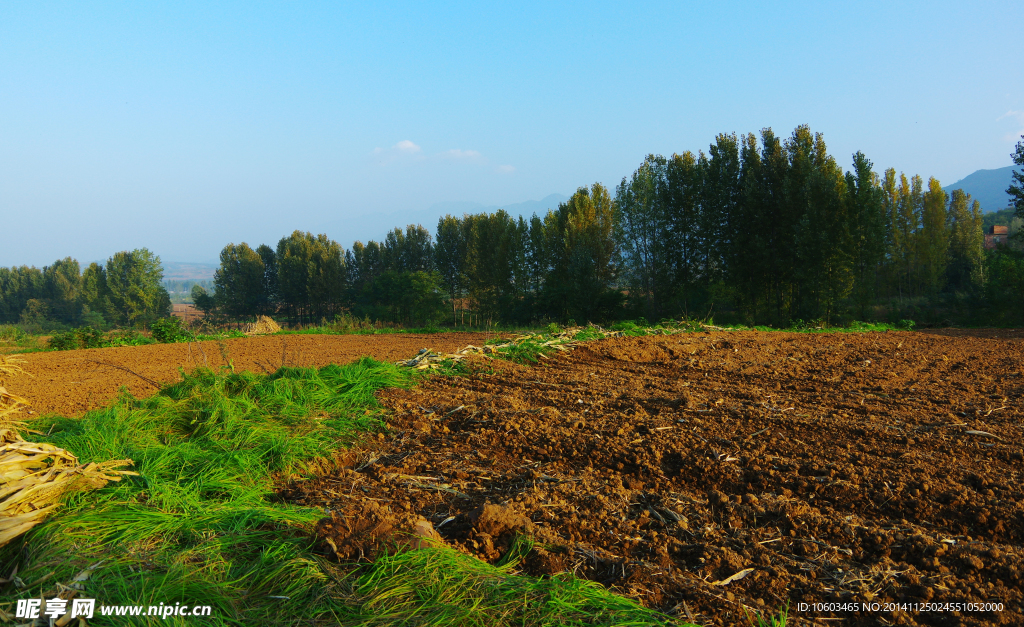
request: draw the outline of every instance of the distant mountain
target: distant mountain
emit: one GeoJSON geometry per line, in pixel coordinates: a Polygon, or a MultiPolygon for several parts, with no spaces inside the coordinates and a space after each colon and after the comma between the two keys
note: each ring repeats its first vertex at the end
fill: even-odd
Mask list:
{"type": "Polygon", "coordinates": [[[215,270],[219,267],[218,264],[195,263],[183,262],[166,262],[162,262],[164,276],[164,280],[183,280],[204,281],[213,279],[215,270]]]}
{"type": "Polygon", "coordinates": [[[541,216],[549,210],[557,208],[558,204],[566,202],[570,197],[560,194],[551,194],[540,200],[524,202],[500,206],[495,205],[485,206],[479,203],[467,202],[443,202],[432,205],[427,211],[435,213],[440,217],[447,214],[455,216],[460,216],[465,213],[493,213],[501,209],[513,216],[529,217],[535,213],[541,216]]]}
{"type": "Polygon", "coordinates": [[[981,205],[982,211],[986,213],[1001,210],[1010,204],[1009,196],[1005,193],[1011,182],[1011,175],[1014,170],[1015,166],[1009,166],[1003,168],[987,170],[979,170],[956,182],[943,188],[948,193],[956,189],[962,189],[971,195],[973,200],[977,200],[981,205]]]}

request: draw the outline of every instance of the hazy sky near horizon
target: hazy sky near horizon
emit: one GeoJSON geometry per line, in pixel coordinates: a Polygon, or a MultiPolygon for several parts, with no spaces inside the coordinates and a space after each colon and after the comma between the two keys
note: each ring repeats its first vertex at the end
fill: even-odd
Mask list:
{"type": "Polygon", "coordinates": [[[1010,152],[1024,130],[1024,3],[1017,2],[884,2],[586,3],[210,3],[5,2],[0,7],[0,265],[43,265],[70,254],[84,263],[144,245],[167,261],[213,261],[227,242],[273,243],[294,229],[326,233],[347,248],[355,238],[381,237],[394,220],[449,200],[500,206],[572,191],[595,181],[613,187],[649,154],[704,150],[719,132],[751,133],[768,126],[785,137],[801,122],[823,134],[831,152],[846,168],[859,149],[882,171],[887,167],[951,183],[974,171],[1011,165],[1010,152]]]}

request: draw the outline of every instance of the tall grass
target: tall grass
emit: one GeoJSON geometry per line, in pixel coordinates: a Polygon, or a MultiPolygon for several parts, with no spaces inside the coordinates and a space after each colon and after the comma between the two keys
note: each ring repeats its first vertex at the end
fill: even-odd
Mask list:
{"type": "Polygon", "coordinates": [[[214,607],[210,624],[289,624],[282,616],[329,622],[350,611],[334,594],[331,570],[310,551],[309,530],[324,513],[274,502],[274,481],[300,472],[366,433],[383,428],[372,393],[382,388],[412,384],[412,374],[366,358],[348,366],[285,369],[268,376],[197,371],[148,400],[138,400],[125,393],[112,407],[88,413],[80,419],[53,418],[37,425],[48,441],[75,452],[83,462],[115,458],[134,458],[140,477],[71,500],[58,515],[29,533],[24,540],[28,558],[24,559],[13,542],[0,557],[7,564],[19,563],[19,576],[27,585],[18,596],[32,599],[99,562],[86,587],[96,602],[149,605],[183,602],[214,607]]]}
{"type": "Polygon", "coordinates": [[[445,627],[451,625],[471,627],[540,626],[551,627],[602,626],[645,627],[666,624],[667,617],[608,591],[601,585],[565,574],[543,579],[513,575],[515,560],[494,566],[447,548],[431,548],[382,557],[357,580],[355,589],[361,600],[359,620],[362,625],[413,625],[425,627],[445,627]]]}

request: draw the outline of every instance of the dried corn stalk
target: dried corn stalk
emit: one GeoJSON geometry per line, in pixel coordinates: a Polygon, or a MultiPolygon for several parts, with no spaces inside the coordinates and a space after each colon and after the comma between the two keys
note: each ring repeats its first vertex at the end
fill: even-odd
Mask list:
{"type": "Polygon", "coordinates": [[[102,487],[110,481],[119,481],[123,475],[137,475],[131,471],[115,469],[132,464],[132,460],[115,460],[99,463],[79,464],[77,458],[67,451],[49,444],[28,442],[15,435],[7,435],[0,449],[0,547],[44,519],[70,493],[102,487]]]}
{"type": "Polygon", "coordinates": [[[15,434],[26,426],[23,423],[14,419],[15,414],[28,404],[26,400],[8,392],[3,385],[3,376],[8,375],[25,373],[21,366],[22,360],[16,357],[0,355],[0,442],[8,433],[15,434]]]}
{"type": "Polygon", "coordinates": [[[572,327],[558,334],[545,336],[540,334],[532,335],[519,335],[501,344],[486,345],[482,347],[469,345],[451,354],[437,354],[428,349],[421,349],[417,355],[411,359],[396,361],[395,365],[422,370],[432,369],[441,367],[445,361],[459,361],[470,355],[492,355],[517,344],[532,340],[539,346],[548,347],[561,351],[569,351],[579,342],[574,340],[575,334],[580,331],[581,327],[572,327]]]}
{"type": "MultiPolygon", "coordinates": [[[[12,419],[13,414],[28,404],[26,400],[10,394],[0,385],[0,547],[40,522],[59,505],[64,496],[73,492],[98,488],[110,481],[119,481],[123,475],[137,475],[133,472],[115,469],[134,463],[130,460],[117,460],[81,465],[73,454],[50,444],[29,442],[20,437],[19,430],[24,428],[24,423],[12,419]]],[[[0,374],[13,374],[23,372],[15,360],[0,356],[0,374]]]]}

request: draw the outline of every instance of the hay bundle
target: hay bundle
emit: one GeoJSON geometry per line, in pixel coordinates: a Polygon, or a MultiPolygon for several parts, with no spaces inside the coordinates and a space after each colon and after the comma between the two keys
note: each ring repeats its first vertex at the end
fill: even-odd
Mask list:
{"type": "MultiPolygon", "coordinates": [[[[29,403],[10,393],[0,384],[0,547],[40,522],[59,505],[64,496],[73,492],[98,488],[110,481],[119,481],[123,475],[137,475],[131,471],[114,469],[133,464],[132,460],[117,460],[81,465],[73,454],[50,444],[29,442],[23,439],[19,433],[25,426],[23,422],[14,420],[13,416],[29,403]]],[[[0,375],[23,373],[18,361],[0,355],[0,375]]]]}
{"type": "Polygon", "coordinates": [[[24,399],[8,392],[3,384],[3,376],[24,373],[21,367],[22,360],[15,357],[0,355],[0,442],[4,441],[5,436],[9,433],[15,434],[19,428],[23,428],[24,424],[13,417],[29,403],[24,399]]]}
{"type": "Polygon", "coordinates": [[[281,330],[281,327],[270,317],[261,315],[254,323],[247,324],[243,331],[247,335],[259,335],[272,334],[281,330]]]}

